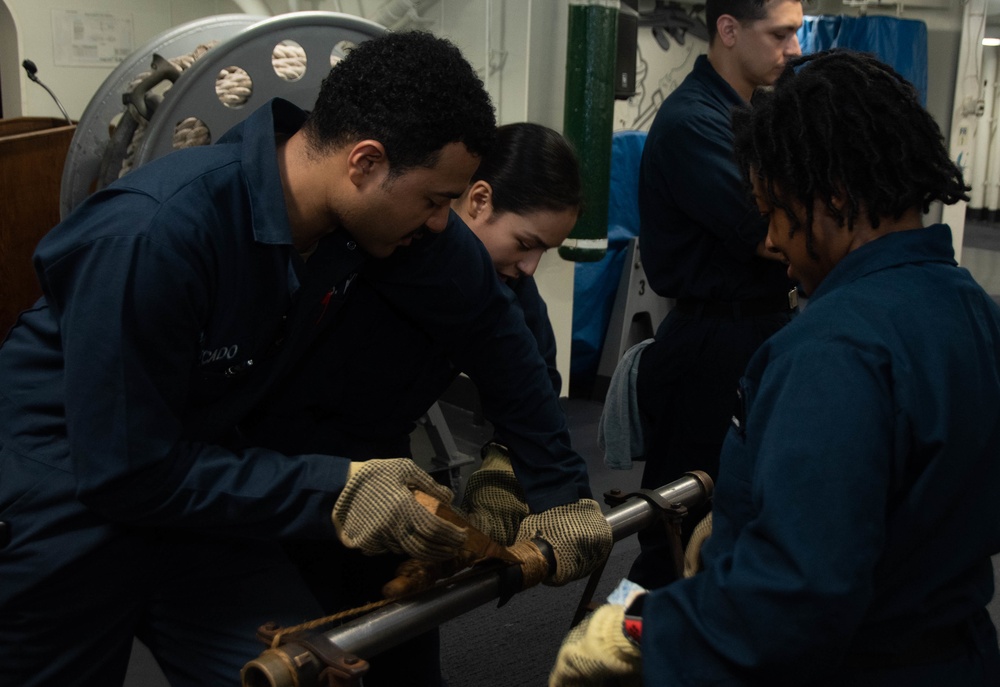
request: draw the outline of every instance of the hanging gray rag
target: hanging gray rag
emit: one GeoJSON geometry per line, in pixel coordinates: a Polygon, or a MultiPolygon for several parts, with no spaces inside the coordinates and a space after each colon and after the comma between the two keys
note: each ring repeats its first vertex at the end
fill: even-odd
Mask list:
{"type": "Polygon", "coordinates": [[[610,381],[598,429],[598,445],[604,452],[604,463],[609,469],[630,470],[634,459],[640,459],[643,454],[643,429],[636,394],[636,381],[639,361],[642,350],[655,340],[651,337],[638,343],[626,350],[616,367],[610,381]]]}

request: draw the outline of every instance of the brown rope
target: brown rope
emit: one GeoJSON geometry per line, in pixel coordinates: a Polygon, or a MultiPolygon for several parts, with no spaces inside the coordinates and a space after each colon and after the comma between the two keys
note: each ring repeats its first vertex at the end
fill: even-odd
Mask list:
{"type": "Polygon", "coordinates": [[[525,539],[516,542],[507,550],[519,559],[521,568],[523,580],[522,585],[522,591],[540,583],[547,577],[549,573],[547,560],[535,544],[529,540],[525,539]]]}
{"type": "Polygon", "coordinates": [[[314,629],[340,620],[373,611],[399,599],[384,599],[379,601],[371,602],[355,608],[349,609],[327,616],[313,620],[297,625],[277,630],[272,640],[270,648],[275,649],[280,646],[282,637],[288,634],[314,629]]]}
{"type": "MultiPolygon", "coordinates": [[[[295,676],[297,677],[299,668],[295,663],[290,655],[283,651],[272,651],[271,656],[275,657],[283,664],[288,675],[295,676]]],[[[294,684],[298,687],[298,683],[297,679],[293,678],[295,680],[294,684]]],[[[276,648],[273,645],[271,649],[276,648]]]]}
{"type": "MultiPolygon", "coordinates": [[[[231,66],[220,70],[216,80],[216,92],[221,102],[230,107],[240,107],[246,104],[252,94],[253,88],[249,74],[239,67],[231,66]]],[[[281,42],[272,49],[272,65],[279,77],[293,83],[304,75],[306,66],[306,55],[301,46],[281,42]]],[[[172,148],[178,149],[208,145],[211,141],[211,135],[206,125],[195,117],[186,117],[176,126],[172,136],[172,148]]],[[[124,176],[133,169],[135,157],[144,138],[149,124],[146,120],[140,119],[121,164],[118,178],[124,176]]],[[[168,61],[181,71],[188,69],[219,42],[211,41],[196,47],[191,53],[172,58],[168,61]]],[[[130,83],[127,89],[129,93],[152,72],[145,71],[130,83]]],[[[164,92],[171,87],[167,83],[159,87],[164,92]]]]}
{"type": "MultiPolygon", "coordinates": [[[[298,632],[315,629],[345,619],[373,611],[392,603],[407,599],[434,588],[457,583],[480,574],[480,569],[470,568],[463,573],[436,580],[432,584],[413,590],[394,598],[389,598],[369,603],[297,625],[276,630],[271,642],[271,648],[276,650],[284,636],[298,632]]],[[[548,564],[544,556],[530,540],[522,540],[505,549],[518,559],[522,574],[522,591],[542,582],[548,576],[548,564]]],[[[401,564],[400,568],[422,567],[440,565],[431,562],[415,561],[411,559],[401,564]]]]}

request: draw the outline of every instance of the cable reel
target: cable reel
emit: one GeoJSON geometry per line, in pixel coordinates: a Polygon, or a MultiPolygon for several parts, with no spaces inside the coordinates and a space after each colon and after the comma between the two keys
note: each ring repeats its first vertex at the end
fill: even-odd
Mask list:
{"type": "Polygon", "coordinates": [[[128,57],[109,75],[85,110],[70,146],[63,174],[60,201],[60,214],[63,218],[90,194],[116,178],[121,170],[135,167],[180,148],[210,143],[272,97],[282,97],[305,109],[311,109],[328,70],[353,46],[387,31],[376,23],[350,15],[331,12],[297,12],[270,18],[248,15],[221,15],[191,22],[161,34],[128,57]],[[165,80],[173,83],[161,95],[152,89],[165,80]],[[109,135],[110,123],[121,113],[121,120],[109,135]],[[183,57],[165,60],[161,55],[177,53],[183,57]]]}
{"type": "Polygon", "coordinates": [[[201,19],[171,29],[160,34],[130,55],[117,66],[105,80],[85,109],[79,121],[68,151],[61,182],[60,199],[60,214],[63,218],[94,190],[102,159],[110,142],[110,130],[116,117],[122,114],[122,98],[131,83],[148,70],[151,56],[155,54],[181,54],[191,52],[200,44],[213,40],[226,40],[266,17],[241,14],[230,14],[201,19]]]}

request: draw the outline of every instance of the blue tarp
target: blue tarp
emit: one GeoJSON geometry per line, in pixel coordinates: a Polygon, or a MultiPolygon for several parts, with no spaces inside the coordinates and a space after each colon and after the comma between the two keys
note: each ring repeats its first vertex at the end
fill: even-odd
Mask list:
{"type": "Polygon", "coordinates": [[[608,218],[608,248],[605,256],[600,262],[580,262],[575,264],[571,360],[571,386],[589,387],[596,376],[602,349],[623,267],[629,239],[639,235],[639,220],[637,200],[639,165],[647,132],[630,130],[613,133],[608,218]]]}
{"type": "Polygon", "coordinates": [[[806,16],[798,34],[803,55],[837,47],[841,47],[874,54],[882,61],[892,66],[916,88],[920,95],[922,104],[926,106],[927,84],[927,25],[922,21],[883,16],[870,16],[859,17],[825,16],[806,16]]]}

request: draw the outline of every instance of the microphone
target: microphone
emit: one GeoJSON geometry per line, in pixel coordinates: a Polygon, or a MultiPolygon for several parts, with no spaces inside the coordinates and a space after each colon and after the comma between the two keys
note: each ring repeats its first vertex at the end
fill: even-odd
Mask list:
{"type": "Polygon", "coordinates": [[[64,107],[56,96],[37,76],[38,69],[34,62],[26,58],[22,63],[22,66],[25,70],[29,79],[44,88],[48,94],[52,97],[68,124],[72,125],[72,121],[64,107]]]}

